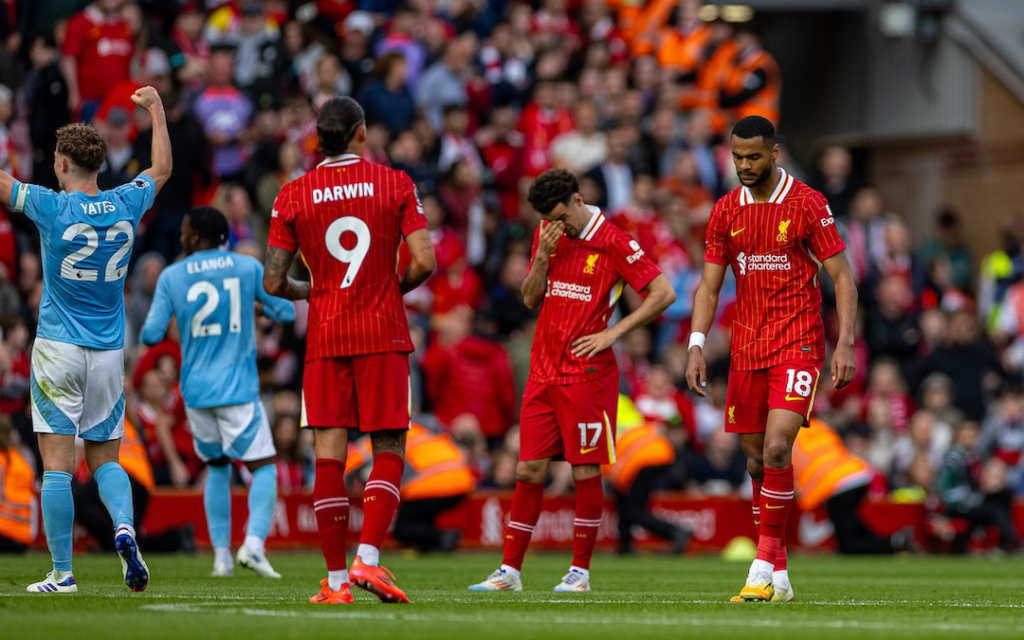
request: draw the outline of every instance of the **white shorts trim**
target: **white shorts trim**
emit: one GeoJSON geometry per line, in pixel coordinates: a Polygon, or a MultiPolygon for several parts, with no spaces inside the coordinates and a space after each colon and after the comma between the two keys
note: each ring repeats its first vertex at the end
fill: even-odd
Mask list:
{"type": "Polygon", "coordinates": [[[271,458],[276,455],[269,424],[261,402],[257,400],[253,402],[209,408],[186,408],[196,452],[203,461],[208,462],[225,456],[234,460],[253,461],[271,458]]]}
{"type": "Polygon", "coordinates": [[[31,357],[31,403],[34,432],[81,436],[85,441],[105,442],[123,437],[124,411],[125,406],[123,350],[98,350],[42,338],[36,338],[31,357]]]}

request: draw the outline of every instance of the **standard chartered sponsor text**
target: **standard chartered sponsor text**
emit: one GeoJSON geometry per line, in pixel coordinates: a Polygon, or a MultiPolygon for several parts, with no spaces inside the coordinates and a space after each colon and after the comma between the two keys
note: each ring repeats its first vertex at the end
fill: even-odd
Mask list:
{"type": "Polygon", "coordinates": [[[556,297],[560,297],[588,302],[592,301],[591,287],[570,283],[555,281],[551,283],[549,295],[556,297]]]}
{"type": "Polygon", "coordinates": [[[746,257],[746,271],[788,271],[792,269],[792,265],[787,254],[751,254],[746,257]]]}

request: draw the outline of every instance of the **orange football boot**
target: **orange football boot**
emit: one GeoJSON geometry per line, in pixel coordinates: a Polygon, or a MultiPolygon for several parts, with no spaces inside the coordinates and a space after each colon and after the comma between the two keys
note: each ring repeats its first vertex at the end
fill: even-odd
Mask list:
{"type": "Polygon", "coordinates": [[[349,571],[351,583],[375,595],[384,603],[409,603],[409,599],[403,591],[393,583],[393,574],[384,567],[373,567],[363,564],[360,557],[356,556],[351,565],[349,571]]]}
{"type": "Polygon", "coordinates": [[[354,600],[351,592],[349,583],[344,583],[339,590],[333,591],[329,588],[329,583],[327,578],[321,579],[321,589],[317,594],[310,598],[310,603],[315,604],[351,604],[354,600]]]}

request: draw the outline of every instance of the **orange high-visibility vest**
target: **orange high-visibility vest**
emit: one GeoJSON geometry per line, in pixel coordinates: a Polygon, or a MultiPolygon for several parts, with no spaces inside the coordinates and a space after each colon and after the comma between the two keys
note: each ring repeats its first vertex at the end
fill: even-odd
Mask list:
{"type": "Polygon", "coordinates": [[[620,494],[627,494],[638,473],[645,468],[671,464],[675,459],[675,452],[669,440],[653,425],[642,424],[632,428],[619,431],[616,443],[616,463],[603,466],[604,475],[615,487],[620,494]]]}
{"type": "Polygon", "coordinates": [[[838,492],[846,488],[869,483],[873,473],[868,463],[850,453],[838,435],[821,421],[812,418],[808,428],[801,429],[794,444],[792,456],[797,502],[800,509],[805,511],[813,509],[838,492]]]}
{"type": "MultiPolygon", "coordinates": [[[[406,461],[402,482],[401,493],[402,500],[416,500],[451,497],[471,493],[475,486],[475,481],[462,451],[447,434],[434,434],[414,422],[407,434],[405,455],[406,461]]],[[[369,445],[365,440],[350,449],[346,463],[346,472],[353,472],[365,465],[372,463],[372,453],[369,445]]]]}
{"type": "Polygon", "coordinates": [[[138,431],[126,417],[124,425],[124,435],[120,444],[119,457],[119,462],[128,474],[145,487],[148,491],[152,492],[155,486],[152,467],[147,452],[146,447],[138,431]]]}
{"type": "Polygon", "coordinates": [[[699,69],[695,91],[690,94],[684,94],[680,100],[680,106],[685,110],[694,108],[708,110],[711,115],[711,128],[718,135],[724,134],[727,127],[726,116],[719,105],[720,91],[724,91],[737,53],[737,46],[734,40],[730,39],[719,44],[711,55],[703,63],[699,69]]]}
{"type": "Polygon", "coordinates": [[[684,34],[677,29],[673,29],[666,34],[657,51],[657,60],[660,67],[672,70],[679,74],[688,74],[697,72],[702,60],[704,49],[711,36],[711,30],[708,25],[703,23],[696,28],[684,34]]]}
{"type": "Polygon", "coordinates": [[[749,78],[755,71],[762,70],[766,73],[766,81],[763,87],[751,98],[737,107],[730,109],[735,121],[751,115],[763,116],[777,126],[779,121],[779,102],[781,90],[781,75],[777,64],[770,54],[760,47],[756,47],[741,54],[738,59],[734,59],[734,64],[727,75],[724,91],[728,96],[739,93],[745,89],[749,78]]]}
{"type": "Polygon", "coordinates": [[[650,55],[654,52],[653,38],[662,30],[678,0],[654,0],[640,9],[635,3],[623,3],[619,10],[618,17],[618,24],[635,57],[650,55]]]}
{"type": "Polygon", "coordinates": [[[33,541],[32,528],[32,512],[33,490],[35,478],[34,471],[20,452],[13,449],[0,452],[0,536],[28,545],[33,541]]]}

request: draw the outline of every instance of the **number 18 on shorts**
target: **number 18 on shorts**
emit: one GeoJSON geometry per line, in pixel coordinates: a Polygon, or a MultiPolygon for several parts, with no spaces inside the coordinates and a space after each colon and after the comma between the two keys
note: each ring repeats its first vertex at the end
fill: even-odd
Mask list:
{"type": "Polygon", "coordinates": [[[767,369],[744,371],[730,371],[726,396],[726,409],[725,430],[732,433],[759,433],[764,431],[769,410],[780,409],[792,411],[809,420],[823,363],[819,361],[796,361],[775,365],[767,369]]]}

